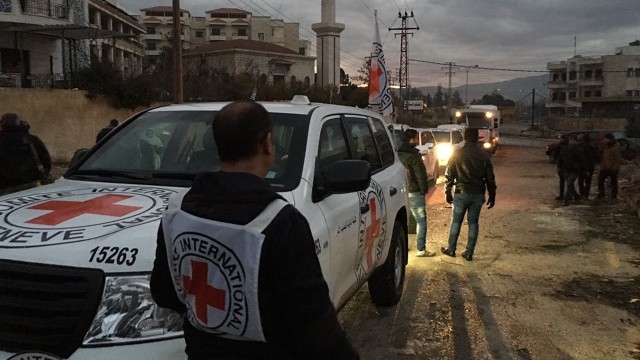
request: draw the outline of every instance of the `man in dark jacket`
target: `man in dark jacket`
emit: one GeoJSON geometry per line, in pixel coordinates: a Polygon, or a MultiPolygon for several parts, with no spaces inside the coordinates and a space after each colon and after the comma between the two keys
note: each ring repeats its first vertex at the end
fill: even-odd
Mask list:
{"type": "Polygon", "coordinates": [[[43,142],[36,136],[29,133],[29,124],[14,113],[5,113],[0,119],[0,163],[2,167],[2,171],[0,171],[0,195],[16,192],[38,186],[40,182],[49,175],[52,167],[52,161],[49,153],[43,142]]]}
{"type": "Polygon", "coordinates": [[[117,119],[112,119],[107,127],[104,128],[100,130],[96,137],[96,143],[98,142],[109,133],[119,125],[119,123],[117,119]]]}
{"type": "Polygon", "coordinates": [[[586,135],[583,135],[578,138],[580,151],[583,157],[583,161],[578,179],[579,194],[583,199],[588,200],[590,192],[593,174],[594,172],[596,163],[598,162],[599,154],[597,147],[592,144],[588,139],[586,135]]]}
{"type": "Polygon", "coordinates": [[[571,201],[575,199],[577,201],[579,196],[575,191],[575,184],[584,167],[585,159],[582,149],[578,146],[577,139],[570,137],[568,145],[563,147],[560,151],[559,160],[561,172],[565,182],[565,186],[563,204],[565,206],[569,205],[571,201]]]}
{"type": "Polygon", "coordinates": [[[212,126],[222,171],[199,174],[187,194],[172,199],[159,228],[155,263],[151,279],[151,293],[157,304],[185,314],[184,329],[187,354],[190,360],[207,359],[359,359],[358,355],[349,343],[339,323],[316,255],[314,241],[307,220],[292,206],[287,204],[270,186],[264,178],[273,165],[275,152],[272,140],[272,124],[265,108],[253,101],[239,101],[227,105],[217,113],[212,126]]]}
{"type": "Polygon", "coordinates": [[[415,219],[417,228],[416,234],[417,242],[417,251],[416,256],[421,257],[434,257],[436,253],[428,251],[426,247],[427,225],[426,201],[425,197],[428,192],[428,182],[426,169],[421,155],[415,146],[419,144],[418,133],[415,129],[407,129],[404,133],[404,140],[398,150],[398,154],[401,161],[407,170],[408,180],[408,193],[411,213],[415,219]]]}
{"type": "Polygon", "coordinates": [[[481,149],[478,144],[478,129],[466,128],[464,134],[465,145],[454,152],[447,165],[445,173],[445,194],[447,203],[453,204],[452,217],[448,242],[448,247],[441,247],[441,253],[455,258],[457,242],[463,220],[466,212],[469,229],[468,234],[468,240],[466,250],[461,254],[466,261],[472,261],[479,232],[479,218],[482,206],[485,200],[485,190],[489,195],[487,203],[489,210],[495,205],[496,185],[494,173],[490,155],[481,149]],[[455,186],[455,197],[451,194],[455,186]]]}

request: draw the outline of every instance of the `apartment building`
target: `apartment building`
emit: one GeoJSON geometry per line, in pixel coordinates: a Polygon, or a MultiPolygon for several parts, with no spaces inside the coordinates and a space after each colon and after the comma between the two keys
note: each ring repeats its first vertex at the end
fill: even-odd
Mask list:
{"type": "MultiPolygon", "coordinates": [[[[310,41],[299,39],[299,24],[286,22],[280,19],[273,19],[267,16],[255,16],[250,12],[235,8],[218,8],[204,12],[204,16],[193,16],[187,11],[181,9],[182,37],[182,47],[185,51],[194,49],[217,42],[237,40],[250,40],[268,43],[289,49],[300,55],[307,56],[310,45],[310,41]]],[[[172,46],[170,42],[173,29],[173,19],[172,6],[157,6],[141,10],[139,21],[146,27],[147,33],[145,37],[147,61],[150,66],[155,65],[163,48],[172,46]]]]}
{"type": "Polygon", "coordinates": [[[0,86],[21,87],[72,87],[73,74],[87,66],[93,61],[110,61],[120,67],[122,71],[132,75],[141,71],[143,48],[140,38],[143,28],[124,11],[111,2],[104,0],[0,0],[0,86]]]}
{"type": "Polygon", "coordinates": [[[640,41],[635,41],[626,46],[615,48],[615,54],[596,57],[575,56],[564,61],[551,62],[547,63],[547,69],[550,77],[547,86],[549,96],[546,105],[551,114],[591,115],[596,116],[624,116],[640,103],[640,41]]]}

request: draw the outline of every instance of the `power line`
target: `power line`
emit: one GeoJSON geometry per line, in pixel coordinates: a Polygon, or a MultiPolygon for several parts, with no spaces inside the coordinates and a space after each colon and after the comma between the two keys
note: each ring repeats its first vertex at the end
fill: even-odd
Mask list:
{"type": "MultiPolygon", "coordinates": [[[[517,69],[503,68],[485,67],[481,66],[475,67],[472,65],[469,66],[479,69],[497,71],[505,71],[518,72],[541,73],[548,73],[548,70],[537,70],[517,69]]],[[[425,60],[415,59],[409,59],[409,61],[432,64],[437,65],[442,65],[446,66],[450,63],[442,62],[438,62],[425,60]]],[[[461,67],[465,67],[468,65],[457,65],[461,67]]]]}

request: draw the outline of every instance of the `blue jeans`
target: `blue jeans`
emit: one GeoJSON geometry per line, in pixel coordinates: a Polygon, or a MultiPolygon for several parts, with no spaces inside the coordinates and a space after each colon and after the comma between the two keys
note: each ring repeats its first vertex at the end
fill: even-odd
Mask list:
{"type": "Polygon", "coordinates": [[[426,250],[427,221],[427,217],[425,199],[425,194],[417,193],[408,193],[410,209],[412,214],[415,219],[417,227],[416,235],[417,241],[417,250],[422,251],[426,250]]]}
{"type": "Polygon", "coordinates": [[[468,256],[473,255],[477,240],[479,231],[479,220],[480,212],[485,201],[484,194],[474,194],[456,193],[454,197],[450,230],[448,244],[448,251],[455,253],[458,238],[465,214],[467,212],[467,220],[469,228],[466,252],[468,256]]]}

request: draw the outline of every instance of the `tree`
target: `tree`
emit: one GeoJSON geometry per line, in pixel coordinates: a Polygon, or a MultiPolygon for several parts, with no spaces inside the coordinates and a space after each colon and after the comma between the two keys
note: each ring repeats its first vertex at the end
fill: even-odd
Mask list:
{"type": "Polygon", "coordinates": [[[371,60],[372,59],[368,58],[363,62],[363,65],[357,70],[358,74],[358,75],[354,76],[353,79],[360,82],[362,84],[369,84],[370,71],[371,65],[371,60]]]}
{"type": "Polygon", "coordinates": [[[433,106],[431,107],[437,108],[441,108],[447,103],[444,92],[443,92],[441,84],[438,84],[436,93],[434,95],[432,100],[433,106]]]}
{"type": "Polygon", "coordinates": [[[348,74],[343,70],[345,69],[340,68],[340,84],[343,85],[350,85],[350,81],[349,74],[348,74]]]}
{"type": "Polygon", "coordinates": [[[494,105],[500,107],[506,107],[515,106],[515,102],[509,99],[505,99],[502,94],[500,94],[498,90],[494,89],[491,94],[487,94],[483,95],[481,99],[478,100],[474,99],[470,104],[477,105],[494,105]]]}

